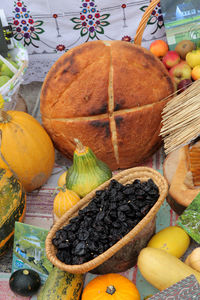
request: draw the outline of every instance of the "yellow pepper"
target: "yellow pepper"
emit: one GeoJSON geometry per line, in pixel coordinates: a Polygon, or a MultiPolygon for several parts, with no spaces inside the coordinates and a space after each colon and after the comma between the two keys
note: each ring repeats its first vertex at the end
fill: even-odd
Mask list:
{"type": "Polygon", "coordinates": [[[186,62],[191,66],[189,67],[193,68],[198,65],[200,65],[200,50],[194,50],[192,51],[187,53],[186,58],[186,62]]]}

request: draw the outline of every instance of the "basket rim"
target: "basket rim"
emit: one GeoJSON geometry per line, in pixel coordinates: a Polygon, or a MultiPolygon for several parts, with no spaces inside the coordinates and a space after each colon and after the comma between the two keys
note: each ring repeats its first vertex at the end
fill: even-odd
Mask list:
{"type": "Polygon", "coordinates": [[[47,235],[45,243],[46,253],[47,257],[52,264],[64,271],[76,274],[82,274],[87,272],[95,268],[111,257],[119,250],[134,238],[148,223],[155,216],[166,197],[168,192],[168,184],[165,178],[156,170],[152,168],[148,167],[136,167],[127,169],[118,173],[92,191],[83,198],[75,205],[62,216],[52,227],[47,235]],[[70,219],[75,216],[78,211],[89,203],[95,194],[97,190],[105,189],[109,184],[111,180],[115,179],[119,181],[128,178],[129,174],[134,177],[131,181],[138,179],[144,181],[152,178],[159,189],[160,195],[157,201],[154,205],[142,220],[131,230],[122,238],[116,243],[101,254],[95,258],[89,261],[79,265],[69,265],[62,262],[56,257],[56,251],[55,247],[52,243],[52,240],[55,235],[56,231],[60,229],[64,226],[68,224],[70,219]]]}

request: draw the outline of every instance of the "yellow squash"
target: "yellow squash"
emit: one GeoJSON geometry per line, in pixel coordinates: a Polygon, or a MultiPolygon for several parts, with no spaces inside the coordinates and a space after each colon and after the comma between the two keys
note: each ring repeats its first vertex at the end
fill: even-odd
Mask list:
{"type": "Polygon", "coordinates": [[[179,259],[163,250],[149,247],[147,247],[142,249],[139,255],[137,264],[140,271],[143,277],[151,284],[159,290],[163,290],[178,282],[192,274],[196,277],[197,280],[200,284],[200,273],[190,267],[184,263],[179,259]]]}
{"type": "Polygon", "coordinates": [[[170,226],[163,229],[154,235],[151,239],[148,244],[149,247],[158,248],[164,250],[173,255],[179,258],[183,255],[189,246],[190,242],[190,238],[188,234],[181,228],[177,226],[170,226]]]}
{"type": "Polygon", "coordinates": [[[0,168],[10,168],[17,176],[26,191],[29,192],[43,185],[47,180],[51,174],[53,168],[55,156],[53,144],[50,138],[44,129],[37,120],[27,113],[19,111],[7,111],[7,112],[0,110],[0,122],[1,144],[1,153],[3,157],[0,158],[0,168]]]}
{"type": "Polygon", "coordinates": [[[59,177],[57,183],[58,186],[61,187],[66,184],[66,181],[67,171],[63,172],[59,177]]]}

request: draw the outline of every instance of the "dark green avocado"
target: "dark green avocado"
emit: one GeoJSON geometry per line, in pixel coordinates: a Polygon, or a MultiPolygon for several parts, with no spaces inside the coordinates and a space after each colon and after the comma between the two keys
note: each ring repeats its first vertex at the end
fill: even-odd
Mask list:
{"type": "Polygon", "coordinates": [[[13,273],[12,274],[9,280],[10,289],[16,294],[27,297],[36,294],[39,289],[41,284],[41,280],[39,275],[36,271],[29,269],[21,269],[19,270],[18,270],[13,273]]]}

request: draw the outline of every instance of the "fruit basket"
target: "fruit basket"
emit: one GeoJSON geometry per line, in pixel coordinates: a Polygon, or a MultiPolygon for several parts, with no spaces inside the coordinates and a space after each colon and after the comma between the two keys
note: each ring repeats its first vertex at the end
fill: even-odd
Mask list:
{"type": "Polygon", "coordinates": [[[4,105],[4,109],[6,110],[10,110],[15,108],[15,105],[18,99],[18,91],[19,87],[23,80],[23,77],[28,65],[28,53],[24,46],[19,42],[15,41],[14,43],[14,47],[13,49],[9,51],[9,56],[16,64],[18,66],[13,69],[13,65],[8,62],[5,58],[3,62],[14,74],[10,80],[5,83],[1,88],[0,86],[0,93],[3,97],[5,102],[4,105]]]}
{"type": "Polygon", "coordinates": [[[136,264],[138,255],[141,249],[145,247],[155,231],[155,221],[156,215],[168,192],[168,184],[162,175],[157,171],[148,167],[137,167],[125,170],[112,177],[111,179],[107,181],[91,192],[82,199],[59,219],[53,226],[47,236],[46,241],[46,255],[53,265],[64,271],[76,274],[81,274],[89,271],[96,274],[102,274],[114,272],[121,272],[130,268],[136,264]],[[56,257],[56,249],[51,240],[54,238],[57,231],[69,223],[70,219],[78,215],[80,209],[82,209],[87,206],[95,195],[97,190],[103,190],[108,187],[113,178],[124,185],[132,183],[134,180],[138,179],[142,182],[152,179],[159,189],[159,198],[146,215],[138,224],[116,243],[107,250],[90,261],[77,265],[69,265],[62,262],[56,257]]]}

